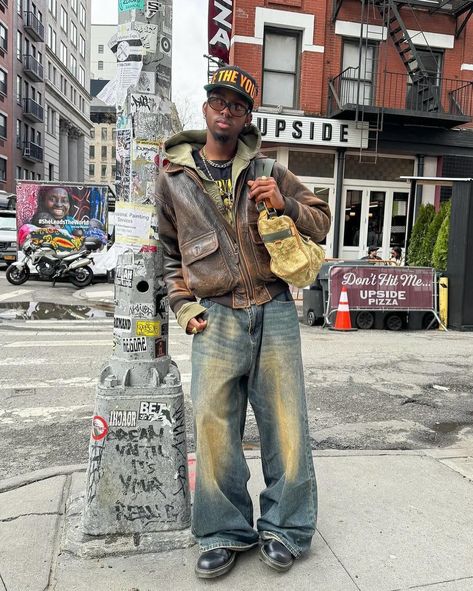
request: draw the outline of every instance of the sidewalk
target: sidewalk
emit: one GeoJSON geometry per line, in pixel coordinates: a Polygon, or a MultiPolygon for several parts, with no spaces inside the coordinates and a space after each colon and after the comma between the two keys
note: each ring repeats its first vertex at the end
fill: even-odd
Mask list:
{"type": "MultiPolygon", "coordinates": [[[[297,561],[289,572],[281,575],[271,570],[258,560],[257,549],[240,555],[233,571],[226,576],[212,581],[196,580],[193,570],[198,551],[196,547],[164,553],[97,559],[80,559],[60,551],[66,499],[82,494],[85,486],[85,465],[44,471],[0,482],[0,589],[10,591],[82,591],[94,589],[120,591],[192,591],[209,587],[216,590],[251,591],[260,590],[335,591],[394,591],[412,589],[419,591],[473,591],[473,448],[406,452],[331,451],[317,452],[314,457],[319,487],[319,511],[318,530],[309,556],[297,561]]],[[[247,455],[251,476],[249,487],[257,511],[257,496],[263,485],[259,459],[253,451],[247,455]]]]}

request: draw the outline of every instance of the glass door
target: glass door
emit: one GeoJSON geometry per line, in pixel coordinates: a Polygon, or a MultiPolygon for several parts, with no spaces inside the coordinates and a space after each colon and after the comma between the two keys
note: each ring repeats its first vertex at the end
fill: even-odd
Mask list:
{"type": "Polygon", "coordinates": [[[368,255],[368,247],[375,246],[379,248],[378,256],[383,257],[383,244],[387,191],[356,188],[346,188],[345,193],[344,206],[342,220],[340,257],[349,260],[359,259],[368,255]]]}

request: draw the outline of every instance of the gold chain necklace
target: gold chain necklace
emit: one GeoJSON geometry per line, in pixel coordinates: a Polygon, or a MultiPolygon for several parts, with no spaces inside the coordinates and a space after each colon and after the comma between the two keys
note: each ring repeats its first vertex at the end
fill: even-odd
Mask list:
{"type": "MultiPolygon", "coordinates": [[[[226,191],[220,183],[213,177],[207,164],[208,161],[211,165],[211,161],[209,161],[204,157],[202,159],[206,172],[211,180],[216,186],[218,190],[222,200],[223,205],[227,211],[231,211],[233,206],[233,191],[226,191]]],[[[202,150],[200,155],[204,156],[202,150]]],[[[233,162],[233,158],[230,162],[233,162]]]]}

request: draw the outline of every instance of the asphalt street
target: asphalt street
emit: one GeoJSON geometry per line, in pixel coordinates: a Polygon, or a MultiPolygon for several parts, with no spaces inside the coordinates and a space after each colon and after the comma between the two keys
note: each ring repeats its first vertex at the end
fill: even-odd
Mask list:
{"type": "MultiPolygon", "coordinates": [[[[430,331],[360,331],[352,333],[334,333],[319,327],[301,325],[301,329],[311,436],[313,449],[416,449],[459,447],[473,444],[473,367],[473,335],[469,333],[430,331]]],[[[66,283],[53,287],[48,283],[30,281],[19,287],[10,286],[0,270],[0,479],[47,467],[86,462],[96,383],[101,367],[111,355],[112,335],[112,316],[103,306],[91,307],[76,297],[78,290],[66,283]]],[[[189,397],[191,337],[184,334],[171,315],[169,337],[169,352],[180,368],[187,412],[188,450],[193,451],[191,408],[189,397]]],[[[249,411],[244,443],[247,450],[258,447],[258,436],[253,414],[249,411]]]]}

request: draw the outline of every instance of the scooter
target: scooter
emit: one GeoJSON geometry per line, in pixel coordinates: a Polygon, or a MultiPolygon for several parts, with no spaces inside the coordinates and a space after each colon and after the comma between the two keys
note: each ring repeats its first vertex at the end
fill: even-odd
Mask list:
{"type": "Polygon", "coordinates": [[[74,252],[59,252],[47,244],[35,245],[29,237],[24,243],[22,249],[25,256],[24,260],[11,264],[6,271],[6,278],[12,285],[20,285],[26,282],[30,276],[30,265],[36,269],[40,279],[53,280],[53,286],[58,279],[68,277],[73,285],[80,288],[84,288],[92,282],[93,272],[89,265],[93,260],[91,253],[102,245],[98,239],[90,238],[85,240],[81,250],[74,252]]]}

